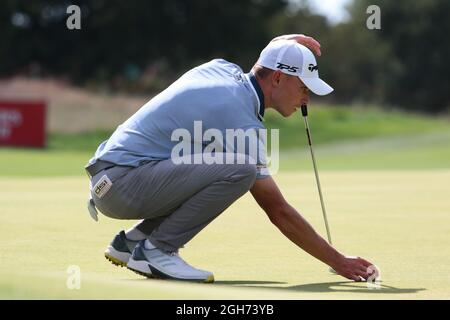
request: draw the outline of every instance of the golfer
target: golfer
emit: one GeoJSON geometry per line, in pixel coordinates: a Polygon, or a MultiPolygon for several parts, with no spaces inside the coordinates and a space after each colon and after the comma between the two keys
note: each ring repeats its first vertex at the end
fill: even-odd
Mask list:
{"type": "MultiPolygon", "coordinates": [[[[235,201],[249,190],[256,201],[276,227],[289,239],[302,249],[329,266],[342,276],[357,281],[369,278],[367,270],[373,264],[361,258],[345,256],[327,243],[297,211],[285,199],[268,171],[265,157],[250,154],[249,149],[238,151],[234,148],[226,148],[221,152],[213,152],[214,157],[225,161],[199,161],[198,154],[206,151],[205,141],[198,141],[198,129],[201,124],[201,137],[209,130],[225,133],[229,128],[249,131],[262,129],[265,109],[273,108],[286,118],[308,102],[310,91],[318,95],[328,95],[333,89],[319,78],[316,60],[311,50],[320,56],[320,44],[311,37],[296,34],[277,37],[268,44],[249,73],[245,73],[238,65],[221,59],[216,59],[192,69],[147,103],[117,128],[110,138],[102,143],[86,166],[90,181],[91,198],[88,203],[89,212],[96,219],[97,209],[110,218],[141,220],[129,230],[119,232],[105,251],[105,257],[117,265],[121,265],[147,277],[205,282],[214,282],[213,273],[192,267],[179,256],[178,251],[235,201]],[[184,137],[182,152],[177,152],[184,137]]],[[[259,149],[265,148],[264,143],[258,143],[259,149]]]]}

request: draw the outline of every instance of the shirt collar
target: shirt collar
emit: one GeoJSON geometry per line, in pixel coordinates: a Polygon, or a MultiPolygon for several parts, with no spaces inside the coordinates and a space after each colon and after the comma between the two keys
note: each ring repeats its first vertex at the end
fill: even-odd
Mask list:
{"type": "Polygon", "coordinates": [[[256,77],[255,76],[252,72],[249,72],[247,75],[257,95],[259,102],[259,106],[258,115],[260,120],[263,120],[265,110],[264,105],[264,96],[261,88],[257,81],[256,77]]]}

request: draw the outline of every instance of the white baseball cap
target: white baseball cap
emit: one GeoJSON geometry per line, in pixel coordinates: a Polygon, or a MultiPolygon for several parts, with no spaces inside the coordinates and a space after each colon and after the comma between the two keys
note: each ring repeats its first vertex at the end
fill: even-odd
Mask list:
{"type": "Polygon", "coordinates": [[[283,73],[299,77],[304,84],[313,92],[318,95],[326,95],[332,92],[333,88],[319,78],[317,62],[312,52],[306,47],[298,43],[294,40],[277,40],[269,43],[262,51],[258,60],[257,64],[272,70],[279,70],[283,73]]]}

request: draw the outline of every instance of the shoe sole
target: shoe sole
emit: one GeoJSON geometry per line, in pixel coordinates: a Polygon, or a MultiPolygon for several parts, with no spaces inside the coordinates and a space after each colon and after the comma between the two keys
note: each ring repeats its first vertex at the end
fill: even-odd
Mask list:
{"type": "Polygon", "coordinates": [[[141,270],[145,270],[149,269],[148,267],[148,263],[144,261],[138,261],[133,259],[129,259],[127,266],[128,269],[139,275],[149,278],[154,278],[154,275],[150,272],[144,272],[141,270]]]}
{"type": "Polygon", "coordinates": [[[149,278],[168,280],[172,280],[192,282],[209,283],[214,283],[214,277],[215,276],[211,275],[205,279],[185,279],[177,278],[166,275],[160,271],[153,267],[146,261],[137,261],[131,258],[128,263],[127,266],[128,269],[142,276],[149,278]],[[151,273],[150,268],[157,270],[159,274],[151,273]],[[149,272],[145,272],[142,270],[149,270],[149,272]]]}
{"type": "Polygon", "coordinates": [[[110,261],[113,265],[121,267],[126,267],[129,260],[131,256],[131,254],[123,252],[121,252],[115,249],[111,246],[107,246],[109,247],[106,249],[104,254],[106,259],[110,261]]]}

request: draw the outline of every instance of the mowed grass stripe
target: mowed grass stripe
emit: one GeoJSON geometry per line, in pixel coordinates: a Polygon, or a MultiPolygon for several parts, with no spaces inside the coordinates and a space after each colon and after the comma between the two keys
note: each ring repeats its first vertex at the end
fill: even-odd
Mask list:
{"type": "MultiPolygon", "coordinates": [[[[391,169],[395,170],[434,169],[450,168],[450,131],[440,131],[423,134],[419,134],[404,136],[395,136],[383,138],[372,138],[365,140],[349,141],[330,144],[314,145],[319,170],[382,170],[391,169]]],[[[56,151],[9,149],[0,149],[0,177],[67,176],[85,176],[84,166],[93,155],[94,151],[90,152],[82,151],[56,151]]],[[[294,150],[281,150],[279,166],[280,170],[312,170],[312,165],[309,150],[305,144],[294,150]]],[[[305,135],[301,130],[298,134],[305,135]]],[[[279,139],[284,139],[282,134],[279,139]]]]}
{"type": "MultiPolygon", "coordinates": [[[[134,221],[114,220],[101,216],[98,224],[89,217],[85,205],[87,194],[87,179],[82,177],[22,178],[0,178],[0,200],[1,206],[0,225],[4,226],[0,235],[1,258],[0,273],[0,297],[5,298],[106,298],[193,299],[241,299],[364,299],[435,299],[450,298],[450,256],[443,254],[450,245],[450,218],[447,214],[450,210],[450,170],[418,171],[381,171],[323,171],[321,178],[333,239],[337,247],[345,253],[367,257],[381,268],[382,285],[380,290],[368,289],[364,283],[355,284],[329,273],[325,265],[312,258],[287,240],[271,223],[249,194],[237,201],[185,247],[181,253],[186,260],[194,265],[214,272],[217,283],[212,285],[178,283],[163,281],[146,280],[123,268],[116,268],[103,258],[103,251],[118,230],[129,227],[134,221]],[[82,273],[82,290],[68,290],[66,269],[72,265],[80,266],[82,273]]],[[[290,172],[277,174],[275,178],[289,202],[301,212],[321,234],[325,233],[313,172],[290,172]]]]}

